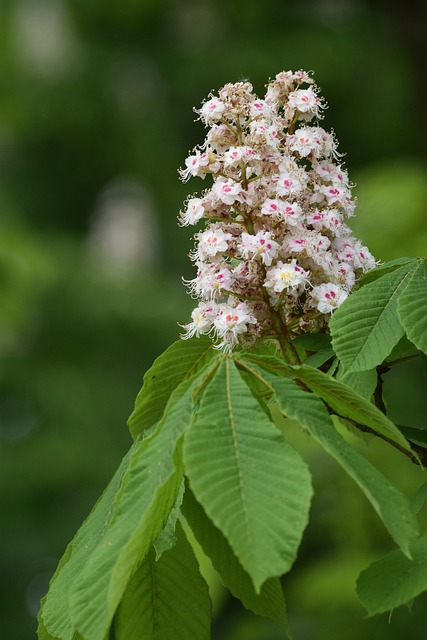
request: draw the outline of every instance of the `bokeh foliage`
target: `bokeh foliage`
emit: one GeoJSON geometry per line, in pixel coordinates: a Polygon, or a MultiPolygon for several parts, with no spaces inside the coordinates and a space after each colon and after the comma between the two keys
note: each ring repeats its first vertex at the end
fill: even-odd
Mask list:
{"type": "MultiPolygon", "coordinates": [[[[312,69],[330,105],[324,127],[334,127],[359,199],[354,229],[381,261],[404,255],[427,255],[425,216],[427,201],[426,125],[421,116],[424,103],[418,40],[408,36],[413,24],[391,6],[360,0],[304,0],[231,3],[224,0],[124,0],[120,3],[76,0],[4,0],[0,7],[0,409],[0,473],[3,510],[1,567],[2,630],[6,638],[19,640],[34,634],[37,603],[64,547],[102,490],[131,441],[125,426],[145,370],[178,334],[177,321],[186,321],[190,305],[180,284],[180,274],[189,275],[189,231],[176,229],[176,214],[192,186],[181,185],[176,172],[190,148],[202,139],[201,123],[194,123],[192,111],[210,91],[229,81],[249,78],[260,93],[266,80],[282,69],[312,69]]],[[[354,580],[364,566],[388,549],[389,544],[363,497],[311,441],[304,441],[317,484],[311,527],[305,534],[301,557],[286,585],[291,624],[297,638],[335,639],[421,637],[422,599],[409,611],[397,611],[389,628],[385,616],[366,621],[354,595],[354,580]]],[[[385,380],[386,397],[396,421],[425,427],[424,373],[403,364],[385,380]]],[[[214,637],[253,640],[281,637],[266,622],[250,619],[213,583],[217,616],[214,637]]],[[[410,494],[424,481],[417,469],[380,444],[368,443],[369,451],[383,472],[410,494]]]]}

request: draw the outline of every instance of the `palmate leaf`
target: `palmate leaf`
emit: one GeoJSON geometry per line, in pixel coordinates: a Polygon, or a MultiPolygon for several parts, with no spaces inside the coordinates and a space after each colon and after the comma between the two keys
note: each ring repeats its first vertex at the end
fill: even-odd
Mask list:
{"type": "Polygon", "coordinates": [[[410,545],[418,535],[418,524],[409,502],[403,494],[368,461],[350,445],[344,439],[336,430],[330,417],[321,400],[312,393],[307,392],[300,388],[292,381],[262,371],[261,374],[274,391],[276,399],[282,412],[288,417],[297,421],[306,428],[309,432],[342,467],[347,473],[360,487],[376,511],[394,540],[406,554],[409,554],[410,545]]]}
{"type": "Polygon", "coordinates": [[[179,340],[174,343],[162,354],[156,360],[144,376],[143,386],[136,399],[134,410],[128,421],[130,432],[134,438],[145,430],[151,428],[162,416],[166,405],[173,390],[185,380],[191,380],[211,359],[218,357],[218,353],[213,350],[212,341],[204,335],[197,339],[179,340]]]}
{"type": "Polygon", "coordinates": [[[225,536],[242,565],[250,576],[258,594],[265,580],[288,571],[294,561],[307,520],[312,491],[309,471],[301,458],[286,442],[253,397],[230,357],[223,357],[221,364],[205,390],[198,412],[185,438],[184,449],[185,468],[192,490],[209,517],[225,536]]]}
{"type": "Polygon", "coordinates": [[[330,322],[330,329],[332,337],[332,345],[346,371],[360,371],[374,368],[387,357],[404,333],[397,311],[398,300],[408,283],[416,267],[416,261],[411,261],[356,291],[334,312],[330,322]]]}
{"type": "Polygon", "coordinates": [[[291,368],[295,378],[301,381],[319,397],[323,399],[339,416],[347,418],[367,427],[386,439],[391,441],[405,450],[410,451],[409,444],[398,428],[374,405],[343,382],[332,377],[321,371],[305,365],[296,365],[291,368]]]}
{"type": "Polygon", "coordinates": [[[154,433],[142,442],[130,459],[114,504],[114,511],[109,528],[85,565],[71,590],[70,601],[70,614],[76,628],[88,640],[103,640],[132,573],[149,549],[163,527],[176,500],[181,484],[183,472],[180,446],[183,434],[190,424],[193,410],[193,394],[203,383],[204,377],[210,375],[211,368],[208,364],[182,396],[179,386],[172,394],[163,418],[154,433]]]}
{"type": "Polygon", "coordinates": [[[357,581],[357,592],[359,597],[370,616],[390,610],[407,603],[427,589],[427,535],[424,535],[411,544],[411,551],[412,559],[408,559],[399,549],[388,554],[371,565],[361,573],[357,581]]]}
{"type": "Polygon", "coordinates": [[[116,615],[115,634],[116,640],[188,640],[192,638],[199,640],[210,640],[211,604],[207,585],[200,573],[197,561],[190,545],[186,538],[179,521],[176,527],[176,544],[170,549],[164,552],[158,561],[155,557],[155,550],[151,549],[130,581],[116,615]]]}
{"type": "Polygon", "coordinates": [[[290,637],[287,620],[285,600],[279,578],[270,578],[262,586],[260,593],[256,593],[250,576],[243,568],[232,551],[227,541],[221,532],[207,516],[203,508],[196,500],[191,491],[187,488],[184,499],[182,511],[196,538],[205,553],[210,559],[214,568],[219,574],[224,585],[229,589],[233,596],[239,599],[246,608],[256,614],[270,618],[278,622],[282,627],[286,634],[290,637]]]}
{"type": "Polygon", "coordinates": [[[398,315],[409,339],[417,348],[427,354],[427,264],[425,260],[419,260],[418,265],[407,285],[398,302],[398,315]]]}

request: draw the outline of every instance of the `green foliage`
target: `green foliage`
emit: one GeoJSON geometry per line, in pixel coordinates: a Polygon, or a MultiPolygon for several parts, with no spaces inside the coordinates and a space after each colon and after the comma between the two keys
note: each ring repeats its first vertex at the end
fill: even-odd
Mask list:
{"type": "Polygon", "coordinates": [[[179,384],[185,380],[189,380],[197,374],[209,360],[215,356],[212,346],[212,342],[206,336],[196,341],[176,341],[154,362],[152,367],[145,373],[143,386],[137,397],[134,411],[128,420],[129,428],[134,438],[140,433],[154,425],[162,415],[166,404],[171,394],[179,384]]]}
{"type": "Polygon", "coordinates": [[[154,550],[149,551],[131,579],[118,609],[115,626],[116,637],[128,640],[156,640],[160,638],[167,640],[187,640],[191,638],[206,640],[210,639],[211,606],[207,585],[200,574],[197,561],[179,522],[176,527],[176,542],[174,546],[163,553],[160,559],[156,558],[154,550]]]}
{"type": "Polygon", "coordinates": [[[183,505],[183,513],[205,554],[210,558],[215,569],[219,574],[224,585],[228,588],[235,598],[239,599],[246,608],[256,614],[271,618],[279,623],[289,635],[285,601],[279,578],[270,578],[262,586],[260,593],[256,593],[250,576],[243,568],[237,559],[225,537],[207,516],[202,507],[196,500],[189,488],[185,494],[183,505]]]}
{"type": "Polygon", "coordinates": [[[223,354],[213,350],[207,338],[177,342],[158,358],[146,375],[129,424],[136,441],[99,502],[69,546],[53,578],[39,617],[39,640],[104,640],[113,626],[116,640],[209,638],[211,607],[207,589],[179,520],[183,518],[226,587],[250,611],[271,620],[283,636],[291,637],[280,578],[294,564],[307,523],[312,495],[311,473],[300,452],[287,441],[296,424],[303,428],[361,489],[399,549],[365,569],[358,581],[358,594],[370,615],[404,604],[426,589],[427,545],[425,536],[420,538],[417,518],[427,494],[423,484],[412,501],[355,446],[340,420],[352,429],[379,438],[416,463],[424,461],[425,435],[421,430],[397,426],[388,418],[382,395],[383,376],[396,363],[419,355],[426,346],[425,306],[426,264],[419,259],[385,266],[345,302],[332,320],[332,350],[327,334],[307,335],[293,342],[303,364],[291,365],[267,344],[250,353],[223,354]]]}
{"type": "Polygon", "coordinates": [[[399,298],[398,313],[402,325],[406,332],[407,336],[419,350],[427,354],[427,264],[425,260],[419,260],[416,268],[405,289],[399,298]]]}
{"type": "Polygon", "coordinates": [[[386,274],[358,290],[344,302],[331,319],[330,327],[333,339],[332,344],[345,369],[351,371],[361,371],[373,368],[382,362],[390,353],[399,340],[404,334],[404,329],[401,324],[397,312],[397,308],[399,297],[408,283],[416,267],[416,261],[412,261],[386,274]],[[347,340],[350,332],[352,339],[347,340]]]}
{"type": "Polygon", "coordinates": [[[387,611],[408,603],[414,598],[427,589],[427,535],[423,535],[411,545],[411,553],[412,559],[407,558],[398,550],[392,552],[375,562],[360,574],[357,583],[357,592],[369,615],[387,611]]]}
{"type": "Polygon", "coordinates": [[[186,470],[194,494],[216,526],[223,532],[243,567],[250,574],[257,594],[266,579],[283,574],[289,570],[296,556],[301,537],[308,520],[308,512],[312,490],[308,469],[298,454],[284,440],[280,433],[260,408],[258,402],[248,392],[248,388],[230,358],[224,358],[206,390],[197,413],[185,440],[184,455],[186,470]]]}
{"type": "Polygon", "coordinates": [[[350,445],[345,440],[336,430],[331,418],[319,397],[303,390],[292,381],[263,372],[264,376],[273,389],[276,398],[284,415],[299,422],[325,449],[336,460],[363,491],[383,521],[390,534],[403,551],[408,555],[410,545],[418,535],[418,525],[408,500],[372,465],[350,445]]]}

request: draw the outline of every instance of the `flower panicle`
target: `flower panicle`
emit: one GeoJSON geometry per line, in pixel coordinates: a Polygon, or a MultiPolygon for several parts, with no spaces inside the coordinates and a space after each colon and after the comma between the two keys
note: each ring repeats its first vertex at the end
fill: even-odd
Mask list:
{"type": "Polygon", "coordinates": [[[259,99],[248,81],[226,84],[216,95],[212,92],[196,113],[208,129],[204,142],[190,153],[180,174],[184,183],[192,177],[210,178],[211,184],[202,194],[189,196],[179,216],[180,226],[195,225],[205,220],[205,228],[195,234],[195,246],[189,255],[198,270],[194,280],[184,281],[191,295],[199,301],[184,329],[183,339],[209,334],[219,349],[229,352],[240,344],[248,347],[275,336],[280,344],[303,332],[327,330],[330,316],[348,296],[360,276],[377,265],[373,256],[352,233],[345,220],[354,214],[356,204],[346,170],[343,166],[335,134],[319,126],[326,104],[310,73],[302,71],[281,71],[266,87],[265,95],[259,99]]]}

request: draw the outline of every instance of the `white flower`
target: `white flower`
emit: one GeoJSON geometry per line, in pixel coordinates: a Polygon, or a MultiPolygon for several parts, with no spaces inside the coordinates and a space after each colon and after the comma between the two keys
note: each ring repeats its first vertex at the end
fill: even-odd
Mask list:
{"type": "Polygon", "coordinates": [[[225,253],[228,249],[228,241],[232,239],[233,236],[229,233],[224,232],[218,225],[213,225],[206,230],[206,231],[195,234],[198,242],[197,249],[192,254],[192,259],[202,261],[216,256],[219,254],[225,253]]]}
{"type": "Polygon", "coordinates": [[[188,200],[186,209],[184,212],[180,212],[180,222],[183,226],[194,225],[204,216],[205,212],[202,199],[198,198],[192,198],[188,200]]]}
{"type": "Polygon", "coordinates": [[[198,269],[196,277],[192,280],[183,280],[183,282],[188,288],[192,297],[200,297],[206,300],[213,300],[224,295],[224,290],[227,291],[231,289],[234,278],[227,264],[215,263],[210,264],[200,263],[197,264],[198,269]]]}
{"type": "Polygon", "coordinates": [[[234,347],[238,340],[238,336],[247,332],[249,324],[256,324],[257,321],[246,303],[242,302],[234,307],[226,303],[218,305],[218,313],[213,323],[216,335],[223,340],[217,347],[229,352],[234,347]]]}
{"type": "Polygon", "coordinates": [[[303,230],[300,234],[286,237],[282,246],[284,250],[290,253],[304,255],[315,260],[321,264],[323,254],[327,251],[331,244],[329,238],[317,232],[303,230]]]}
{"type": "Polygon", "coordinates": [[[245,258],[253,258],[260,256],[262,261],[266,266],[270,266],[273,260],[277,255],[280,245],[271,238],[271,233],[263,231],[259,231],[256,235],[252,235],[245,232],[242,233],[241,242],[238,246],[242,256],[245,258]]]}
{"type": "Polygon", "coordinates": [[[264,100],[259,99],[254,101],[251,105],[250,112],[251,117],[254,118],[261,116],[268,119],[272,118],[274,113],[270,105],[264,100]]]}
{"type": "Polygon", "coordinates": [[[340,306],[344,300],[348,297],[348,292],[339,285],[330,283],[322,283],[312,289],[310,296],[312,304],[322,313],[330,313],[340,306]]]}
{"type": "Polygon", "coordinates": [[[302,168],[285,170],[285,168],[281,168],[281,172],[278,177],[276,186],[277,194],[285,197],[298,195],[306,188],[307,180],[307,176],[305,170],[302,168]]]}
{"type": "Polygon", "coordinates": [[[217,98],[212,98],[204,103],[202,107],[199,112],[201,118],[206,124],[210,124],[219,120],[221,120],[223,114],[226,106],[222,101],[217,98]]]}
{"type": "Polygon", "coordinates": [[[213,325],[213,321],[217,313],[217,305],[212,302],[210,303],[200,302],[191,314],[192,322],[181,326],[186,330],[186,334],[181,334],[181,339],[188,339],[194,336],[198,337],[207,334],[211,331],[213,325]]]}
{"type": "Polygon", "coordinates": [[[268,270],[266,279],[264,283],[266,289],[277,294],[281,293],[285,290],[290,291],[294,291],[305,287],[309,282],[308,280],[309,272],[305,270],[296,263],[296,259],[292,259],[290,263],[283,263],[282,261],[278,261],[276,266],[268,270]]]}
{"type": "Polygon", "coordinates": [[[241,185],[237,182],[231,179],[218,178],[214,184],[212,188],[212,192],[219,200],[225,204],[230,205],[234,204],[238,198],[241,191],[241,185]]]}
{"type": "Polygon", "coordinates": [[[180,170],[181,179],[185,182],[192,176],[198,176],[204,178],[207,172],[207,168],[210,162],[208,153],[202,153],[196,149],[194,154],[187,157],[185,161],[186,169],[180,170]]]}
{"type": "Polygon", "coordinates": [[[332,231],[337,235],[339,230],[343,225],[343,216],[337,209],[333,208],[331,209],[326,209],[322,210],[316,209],[314,211],[307,215],[306,220],[307,224],[312,226],[317,231],[324,229],[332,231]]]}
{"type": "Polygon", "coordinates": [[[293,111],[297,111],[302,115],[302,119],[308,120],[315,116],[318,117],[322,106],[321,101],[313,89],[310,87],[307,89],[299,89],[290,93],[288,99],[287,106],[293,111]]]}

